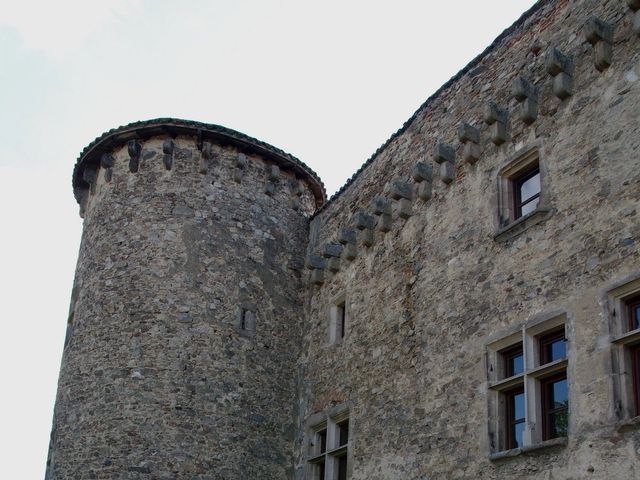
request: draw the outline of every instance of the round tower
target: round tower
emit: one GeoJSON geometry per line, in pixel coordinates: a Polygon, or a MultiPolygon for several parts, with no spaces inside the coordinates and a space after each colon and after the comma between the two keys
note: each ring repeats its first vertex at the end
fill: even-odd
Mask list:
{"type": "Polygon", "coordinates": [[[308,236],[308,218],[325,200],[324,187],[314,172],[295,158],[263,142],[219,126],[172,119],[158,119],[113,129],[95,140],[80,155],[73,174],[73,186],[84,224],[59,380],[47,474],[50,479],[114,478],[193,479],[290,479],[295,430],[296,379],[294,374],[302,327],[302,269],[308,236]]]}

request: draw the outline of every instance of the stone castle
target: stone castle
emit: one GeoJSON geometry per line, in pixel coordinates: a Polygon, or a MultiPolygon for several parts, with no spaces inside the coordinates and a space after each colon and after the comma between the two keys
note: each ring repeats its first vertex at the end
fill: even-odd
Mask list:
{"type": "Polygon", "coordinates": [[[135,123],[106,132],[83,150],[73,172],[73,189],[85,222],[68,320],[46,475],[46,479],[289,479],[293,480],[394,479],[640,479],[640,472],[640,0],[541,0],[429,99],[329,201],[319,177],[298,159],[261,141],[221,126],[167,118],[135,123]]]}

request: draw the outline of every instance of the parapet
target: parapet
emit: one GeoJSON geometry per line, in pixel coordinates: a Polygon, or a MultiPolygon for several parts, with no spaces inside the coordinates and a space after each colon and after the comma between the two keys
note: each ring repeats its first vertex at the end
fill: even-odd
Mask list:
{"type": "MultiPolygon", "coordinates": [[[[205,140],[222,145],[231,145],[239,149],[242,153],[249,154],[254,153],[273,163],[275,168],[290,171],[307,183],[315,198],[316,207],[322,206],[327,199],[323,183],[315,172],[297,158],[273,146],[237,131],[217,125],[172,118],[159,118],[150,120],[131,123],[105,132],[88,145],[80,154],[74,169],[72,183],[76,200],[81,204],[83,195],[90,187],[90,182],[86,180],[91,176],[91,172],[96,170],[100,167],[103,154],[109,154],[111,150],[130,141],[143,141],[155,136],[165,136],[170,139],[180,135],[193,135],[201,150],[205,140]]],[[[162,150],[170,150],[169,145],[162,150]]]]}

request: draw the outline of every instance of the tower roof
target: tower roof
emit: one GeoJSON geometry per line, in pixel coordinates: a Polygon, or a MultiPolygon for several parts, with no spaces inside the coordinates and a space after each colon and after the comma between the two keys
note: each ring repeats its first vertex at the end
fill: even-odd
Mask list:
{"type": "Polygon", "coordinates": [[[102,154],[132,139],[144,140],[151,137],[164,134],[169,136],[186,135],[195,135],[204,140],[211,140],[218,144],[235,146],[245,153],[255,153],[277,164],[283,169],[293,171],[308,183],[314,195],[317,207],[321,206],[326,200],[326,194],[323,183],[315,172],[300,160],[278,148],[237,131],[218,125],[173,118],[159,118],[132,123],[112,129],[104,133],[84,148],[80,154],[74,168],[72,183],[76,199],[79,203],[79,190],[89,187],[83,177],[83,171],[90,166],[98,166],[102,154]]]}

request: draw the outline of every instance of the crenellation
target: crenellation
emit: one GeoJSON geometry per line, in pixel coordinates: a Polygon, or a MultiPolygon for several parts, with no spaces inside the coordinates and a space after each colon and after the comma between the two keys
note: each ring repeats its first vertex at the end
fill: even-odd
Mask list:
{"type": "Polygon", "coordinates": [[[509,138],[507,126],[508,120],[508,111],[504,108],[500,107],[493,101],[489,101],[485,103],[483,111],[483,118],[485,122],[490,128],[490,136],[491,140],[497,147],[507,142],[509,138]]]}

